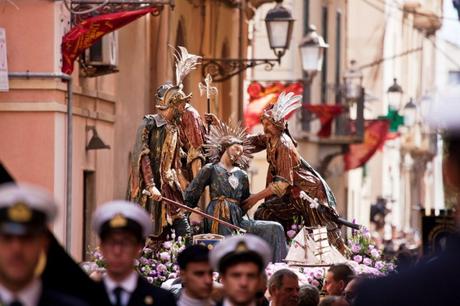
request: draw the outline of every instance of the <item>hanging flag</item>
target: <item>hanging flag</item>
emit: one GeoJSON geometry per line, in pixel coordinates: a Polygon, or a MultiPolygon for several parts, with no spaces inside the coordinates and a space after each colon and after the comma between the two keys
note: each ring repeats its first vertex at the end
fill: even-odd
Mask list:
{"type": "Polygon", "coordinates": [[[83,21],[74,27],[66,34],[63,37],[61,48],[63,59],[62,72],[68,74],[72,74],[74,60],[86,49],[90,47],[99,39],[106,34],[111,32],[123,26],[148,13],[152,13],[158,10],[151,7],[140,10],[120,12],[100,15],[87,19],[83,21]]]}
{"type": "Polygon", "coordinates": [[[372,120],[366,121],[365,126],[364,139],[363,143],[357,144],[352,144],[349,146],[349,150],[344,156],[345,170],[349,170],[361,167],[370,159],[386,140],[389,128],[390,122],[385,119],[379,119],[377,120],[372,120]]]}
{"type": "Polygon", "coordinates": [[[341,105],[317,104],[303,104],[304,108],[314,114],[320,121],[321,127],[317,135],[322,138],[330,137],[331,133],[332,122],[335,117],[342,113],[343,109],[341,105]]]}
{"type": "MultiPolygon", "coordinates": [[[[297,82],[284,84],[280,82],[274,82],[265,86],[255,80],[248,86],[247,91],[249,95],[249,103],[245,106],[244,115],[245,125],[248,130],[250,130],[256,125],[260,123],[260,117],[264,110],[270,105],[276,102],[279,95],[282,91],[290,92],[294,92],[294,94],[303,94],[303,87],[301,83],[297,82]]],[[[290,118],[291,112],[286,119],[290,118]]]]}

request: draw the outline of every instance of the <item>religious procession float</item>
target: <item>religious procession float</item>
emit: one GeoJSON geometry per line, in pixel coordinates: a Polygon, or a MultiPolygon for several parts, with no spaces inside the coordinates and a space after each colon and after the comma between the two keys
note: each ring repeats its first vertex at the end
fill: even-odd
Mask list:
{"type": "MultiPolygon", "coordinates": [[[[287,268],[293,270],[299,277],[301,284],[310,284],[321,289],[326,272],[330,264],[347,263],[359,274],[364,273],[380,276],[394,271],[393,263],[384,260],[366,228],[341,218],[336,210],[336,200],[330,187],[320,174],[298,153],[296,141],[291,136],[286,118],[302,106],[301,96],[289,91],[283,91],[263,110],[259,119],[263,127],[263,134],[249,134],[241,125],[223,122],[213,114],[209,113],[209,101],[218,93],[209,75],[199,87],[208,100],[208,112],[203,120],[198,112],[190,103],[191,95],[183,91],[183,80],[200,63],[200,57],[189,53],[184,47],[179,47],[175,52],[176,65],[175,82],[169,82],[160,86],[155,93],[156,111],[144,117],[137,131],[132,157],[127,199],[140,205],[150,213],[154,230],[136,265],[138,270],[149,282],[165,287],[171,286],[178,276],[177,255],[187,244],[204,244],[210,248],[225,237],[250,233],[265,239],[273,249],[273,260],[266,270],[268,278],[278,269],[287,268]],[[247,172],[253,153],[266,150],[268,166],[265,189],[250,192],[247,172]],[[348,240],[343,237],[342,227],[350,227],[352,232],[348,240]],[[251,207],[254,214],[247,214],[251,207]]],[[[89,273],[99,272],[104,270],[104,260],[97,249],[91,251],[93,261],[82,263],[83,268],[89,273]]]]}

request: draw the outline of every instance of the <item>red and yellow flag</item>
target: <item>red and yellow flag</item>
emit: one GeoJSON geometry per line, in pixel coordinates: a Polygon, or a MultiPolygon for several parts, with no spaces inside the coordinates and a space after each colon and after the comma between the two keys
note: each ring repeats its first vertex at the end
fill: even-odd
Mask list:
{"type": "Polygon", "coordinates": [[[317,135],[322,138],[330,137],[333,119],[342,113],[344,107],[340,105],[320,104],[304,104],[304,108],[314,114],[320,121],[321,127],[317,135]]]}
{"type": "Polygon", "coordinates": [[[364,139],[363,143],[357,144],[353,144],[349,146],[349,150],[344,156],[345,170],[349,170],[361,167],[368,161],[383,144],[387,139],[387,135],[389,130],[390,122],[384,119],[377,120],[366,121],[366,125],[364,135],[364,139]]]}
{"type": "Polygon", "coordinates": [[[123,26],[148,13],[154,12],[158,9],[152,7],[139,10],[120,12],[100,15],[85,20],[74,27],[66,34],[63,37],[61,48],[63,58],[62,73],[71,74],[73,70],[73,62],[84,50],[92,46],[92,44],[106,34],[111,32],[123,26]]]}

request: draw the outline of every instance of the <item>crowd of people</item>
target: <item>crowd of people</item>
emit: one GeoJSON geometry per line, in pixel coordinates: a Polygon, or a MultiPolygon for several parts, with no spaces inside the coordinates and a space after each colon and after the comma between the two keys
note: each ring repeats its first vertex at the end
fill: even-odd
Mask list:
{"type": "Polygon", "coordinates": [[[106,271],[102,278],[96,281],[75,272],[76,265],[63,251],[60,255],[53,250],[57,243],[47,226],[57,214],[57,206],[51,194],[36,187],[25,185],[6,184],[0,187],[0,298],[3,305],[21,306],[50,305],[113,305],[117,306],[150,305],[208,306],[213,305],[270,305],[274,306],[317,305],[351,305],[354,294],[355,272],[346,264],[334,265],[329,268],[323,286],[325,297],[321,297],[317,288],[309,285],[300,287],[298,276],[289,269],[277,270],[268,280],[264,270],[273,259],[272,247],[264,240],[257,236],[249,234],[232,236],[218,243],[212,248],[199,244],[189,245],[178,255],[177,262],[180,268],[179,289],[170,291],[153,286],[135,270],[134,263],[152,231],[152,225],[148,213],[138,205],[125,201],[113,201],[100,206],[93,215],[92,225],[100,240],[100,248],[104,258],[106,271]],[[217,280],[214,272],[218,272],[217,280]]]}

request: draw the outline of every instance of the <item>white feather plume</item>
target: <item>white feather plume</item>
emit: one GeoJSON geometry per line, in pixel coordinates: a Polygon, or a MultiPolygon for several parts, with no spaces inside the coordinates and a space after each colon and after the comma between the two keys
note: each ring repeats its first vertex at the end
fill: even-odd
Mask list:
{"type": "Polygon", "coordinates": [[[301,103],[302,95],[296,95],[292,92],[287,93],[283,91],[279,96],[277,102],[273,107],[272,112],[275,121],[279,121],[285,118],[288,114],[302,106],[302,101],[301,103]]]}
{"type": "Polygon", "coordinates": [[[174,56],[176,60],[176,85],[179,86],[182,82],[185,77],[186,76],[199,65],[199,61],[202,57],[189,53],[185,47],[179,46],[175,52],[174,56]]]}

